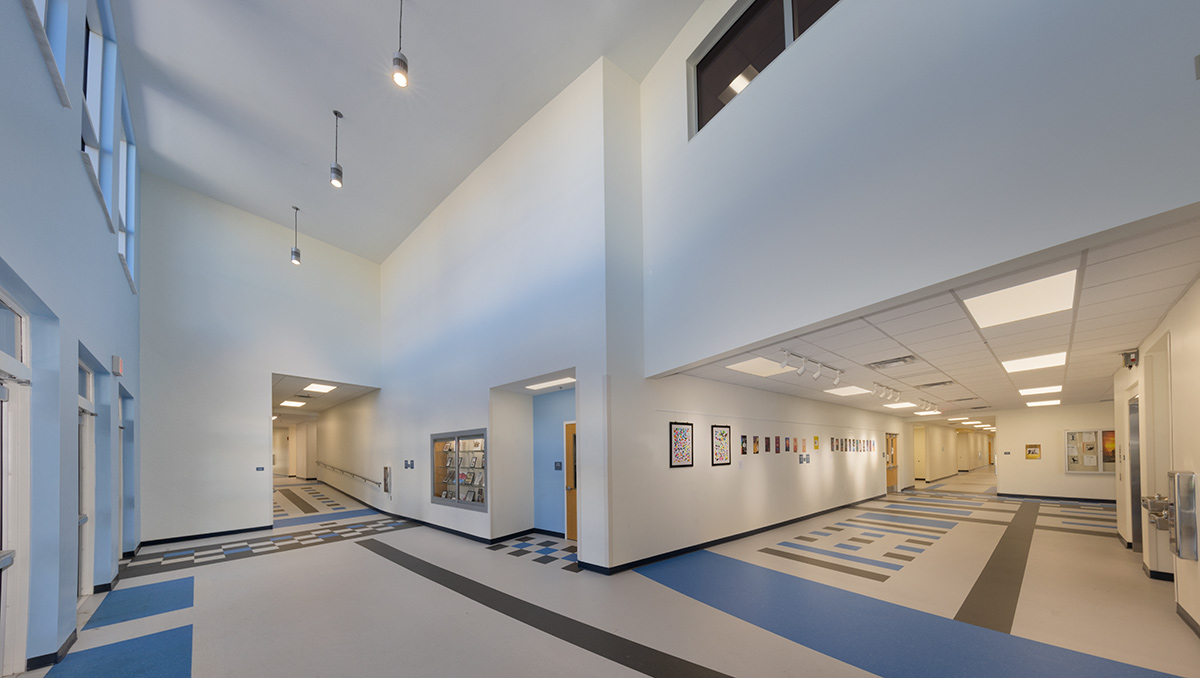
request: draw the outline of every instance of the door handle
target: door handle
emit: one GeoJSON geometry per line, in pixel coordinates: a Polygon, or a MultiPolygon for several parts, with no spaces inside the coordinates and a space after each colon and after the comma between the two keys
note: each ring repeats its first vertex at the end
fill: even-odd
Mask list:
{"type": "Polygon", "coordinates": [[[88,514],[80,514],[78,518],[78,526],[82,526],[88,522],[89,518],[88,514]]]}
{"type": "Polygon", "coordinates": [[[566,489],[568,491],[573,491],[575,488],[571,486],[567,486],[566,489]]]}

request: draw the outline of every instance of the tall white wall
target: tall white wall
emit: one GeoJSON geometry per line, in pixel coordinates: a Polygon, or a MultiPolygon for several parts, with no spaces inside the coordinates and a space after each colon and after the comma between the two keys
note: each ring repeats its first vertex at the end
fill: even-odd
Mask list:
{"type": "Polygon", "coordinates": [[[382,507],[387,503],[382,487],[315,465],[317,461],[383,483],[383,466],[394,463],[393,474],[403,467],[402,459],[389,459],[375,442],[379,423],[379,391],[373,391],[321,412],[315,426],[317,455],[313,462],[313,476],[349,495],[359,499],[370,506],[382,507]]]}
{"type": "Polygon", "coordinates": [[[965,431],[959,430],[956,436],[956,451],[958,470],[963,472],[989,465],[987,450],[988,435],[971,431],[965,431]]]}
{"type": "Polygon", "coordinates": [[[925,424],[924,429],[925,453],[925,481],[931,482],[955,475],[958,471],[957,438],[956,430],[948,427],[930,424],[925,424]]]}
{"type": "MultiPolygon", "coordinates": [[[[3,574],[9,586],[9,606],[20,600],[16,589],[29,589],[28,610],[18,604],[8,609],[8,624],[27,624],[27,644],[5,650],[21,657],[38,657],[56,652],[76,629],[78,502],[77,368],[81,347],[107,369],[114,354],[124,358],[124,377],[110,377],[101,368],[97,382],[97,468],[102,471],[96,485],[97,514],[110,517],[96,539],[98,583],[109,583],[115,571],[119,540],[112,517],[118,510],[117,400],[120,387],[132,396],[125,417],[133,423],[132,463],[136,465],[143,414],[139,373],[139,297],[131,290],[117,256],[117,235],[111,232],[80,155],[83,68],[82,39],[67,46],[64,82],[73,106],[62,106],[20,1],[0,3],[0,148],[4,148],[0,179],[0,286],[32,315],[32,386],[12,389],[30,415],[28,440],[15,451],[16,470],[28,474],[27,505],[13,508],[7,540],[27,529],[31,542],[18,551],[16,564],[3,574]]],[[[72,36],[83,36],[85,2],[70,2],[66,31],[72,36]]],[[[138,526],[136,513],[124,525],[136,542],[138,526]]]]}
{"type": "Polygon", "coordinates": [[[646,299],[646,372],[653,375],[1063,242],[1194,202],[1200,167],[1200,140],[1192,113],[1200,104],[1194,69],[1200,4],[1183,2],[1132,3],[1112,0],[978,2],[861,0],[840,2],[690,140],[686,61],[734,2],[710,0],[702,4],[642,83],[646,299]],[[938,242],[938,265],[929,265],[929,242],[938,242]],[[820,294],[797,293],[818,284],[820,294]]]}
{"type": "Polygon", "coordinates": [[[285,476],[290,474],[290,468],[288,446],[288,432],[287,428],[274,428],[272,431],[272,452],[273,466],[272,470],[274,475],[281,475],[285,476]]]}
{"type": "Polygon", "coordinates": [[[1007,494],[1111,500],[1115,498],[1115,474],[1067,473],[1065,461],[1065,433],[1069,430],[1115,430],[1112,403],[1093,403],[1089,404],[1031,408],[996,412],[996,448],[997,492],[1007,494]],[[1025,459],[1025,446],[1031,444],[1041,444],[1041,460],[1025,459]]]}
{"type": "MultiPolygon", "coordinates": [[[[142,435],[143,540],[149,540],[269,525],[271,521],[270,426],[272,372],[369,385],[377,383],[380,360],[378,265],[300,234],[304,265],[294,266],[288,260],[293,231],[147,174],[142,191],[143,321],[141,326],[145,424],[142,435]]],[[[287,205],[281,205],[280,219],[292,217],[287,205]]]]}

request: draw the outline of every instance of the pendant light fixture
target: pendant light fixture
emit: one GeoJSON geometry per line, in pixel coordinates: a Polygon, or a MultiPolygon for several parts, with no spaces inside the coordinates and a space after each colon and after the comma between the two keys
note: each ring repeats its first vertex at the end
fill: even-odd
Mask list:
{"type": "Polygon", "coordinates": [[[397,86],[404,88],[408,86],[408,62],[402,51],[403,0],[401,0],[400,7],[398,37],[398,47],[393,56],[393,60],[392,79],[397,86]]]}
{"type": "Polygon", "coordinates": [[[335,161],[332,163],[330,173],[330,183],[336,188],[341,188],[343,185],[343,170],[341,166],[338,162],[338,139],[339,123],[343,116],[341,112],[337,110],[332,110],[335,117],[335,161]]]}
{"type": "Polygon", "coordinates": [[[293,206],[294,214],[294,245],[291,251],[291,263],[295,265],[300,265],[301,261],[301,254],[298,245],[298,213],[299,209],[297,206],[293,206]]]}

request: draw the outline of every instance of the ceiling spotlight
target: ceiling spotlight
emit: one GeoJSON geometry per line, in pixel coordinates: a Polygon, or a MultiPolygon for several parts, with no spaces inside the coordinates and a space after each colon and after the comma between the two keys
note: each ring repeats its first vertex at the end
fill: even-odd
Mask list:
{"type": "Polygon", "coordinates": [[[403,88],[408,85],[408,64],[407,59],[401,51],[402,45],[403,0],[401,0],[400,7],[398,35],[398,47],[393,56],[393,60],[392,79],[397,86],[403,88]]]}
{"type": "Polygon", "coordinates": [[[335,121],[335,161],[332,163],[330,173],[330,183],[336,188],[341,188],[343,185],[343,170],[341,166],[338,162],[338,129],[340,120],[344,115],[339,111],[334,109],[335,121]]]}
{"type": "Polygon", "coordinates": [[[874,396],[878,395],[880,387],[878,383],[874,383],[873,385],[872,394],[874,396]]]}
{"type": "Polygon", "coordinates": [[[780,362],[780,370],[787,370],[789,366],[790,353],[784,350],[784,355],[782,360],[780,362]]]}
{"type": "Polygon", "coordinates": [[[301,261],[301,254],[298,245],[298,213],[299,209],[297,206],[293,206],[294,214],[294,245],[291,251],[291,262],[295,265],[300,265],[301,261]]]}
{"type": "Polygon", "coordinates": [[[823,365],[819,363],[816,363],[817,367],[812,377],[815,380],[819,379],[822,371],[823,365]]]}
{"type": "Polygon", "coordinates": [[[840,370],[836,370],[836,375],[833,381],[833,385],[836,386],[840,384],[841,374],[842,374],[840,370]]]}

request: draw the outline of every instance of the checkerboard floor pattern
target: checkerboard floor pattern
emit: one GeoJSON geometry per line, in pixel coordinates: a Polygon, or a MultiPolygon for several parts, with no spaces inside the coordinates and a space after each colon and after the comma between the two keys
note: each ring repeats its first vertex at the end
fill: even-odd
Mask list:
{"type": "Polygon", "coordinates": [[[519,558],[530,556],[529,560],[543,565],[567,563],[561,569],[571,572],[580,572],[578,561],[576,541],[536,534],[529,534],[517,538],[508,540],[485,547],[489,550],[500,552],[519,558]]]}
{"type": "Polygon", "coordinates": [[[322,504],[328,509],[334,511],[340,511],[347,509],[336,501],[331,499],[320,490],[313,486],[302,486],[300,489],[307,493],[313,500],[322,504]]]}
{"type": "Polygon", "coordinates": [[[221,544],[141,555],[137,556],[122,566],[122,578],[178,569],[210,563],[260,555],[356,538],[369,535],[416,527],[417,523],[385,517],[379,519],[346,525],[325,522],[314,529],[283,535],[273,535],[221,544]]]}

